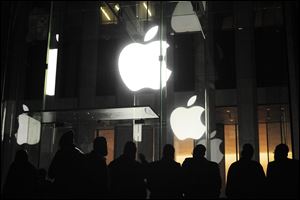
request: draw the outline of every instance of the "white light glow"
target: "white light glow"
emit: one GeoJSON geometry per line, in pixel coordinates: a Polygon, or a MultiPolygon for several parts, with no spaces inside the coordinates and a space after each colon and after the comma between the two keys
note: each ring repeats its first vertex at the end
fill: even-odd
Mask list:
{"type": "Polygon", "coordinates": [[[109,21],[111,20],[107,13],[106,12],[103,8],[104,7],[100,7],[101,10],[105,16],[109,21]]]}
{"type": "Polygon", "coordinates": [[[154,38],[158,31],[158,26],[153,26],[155,27],[150,28],[147,32],[144,37],[144,42],[146,42],[154,38]]]}
{"type": "Polygon", "coordinates": [[[56,34],[56,41],[59,42],[59,34],[56,34]]]}
{"type": "Polygon", "coordinates": [[[143,2],[143,4],[148,13],[149,16],[152,16],[152,14],[150,10],[150,8],[149,10],[145,2],[143,2]]]}
{"type": "Polygon", "coordinates": [[[57,56],[58,49],[49,49],[48,64],[48,66],[46,78],[46,95],[53,96],[55,95],[55,90],[56,74],[57,56]]]}
{"type": "MultiPolygon", "coordinates": [[[[160,51],[160,41],[154,41],[146,44],[136,43],[132,43],[123,48],[119,56],[118,64],[120,75],[123,81],[128,88],[132,91],[137,91],[143,88],[150,88],[156,90],[160,88],[160,63],[159,59],[160,51]]],[[[170,76],[171,72],[166,66],[166,61],[164,60],[162,62],[162,87],[165,87],[167,81],[170,76]]],[[[162,54],[165,59],[166,51],[169,46],[166,41],[162,41],[162,54]]],[[[147,31],[146,35],[150,35],[147,31]]],[[[145,38],[149,40],[152,38],[145,38]]],[[[156,36],[152,34],[152,37],[156,36]]]]}
{"type": "Polygon", "coordinates": [[[201,115],[204,110],[205,109],[199,106],[195,106],[191,108],[177,107],[171,114],[170,120],[171,126],[172,129],[175,135],[178,139],[183,140],[189,138],[196,139],[200,139],[201,137],[204,133],[206,129],[205,127],[200,120],[201,115]]]}
{"type": "MultiPolygon", "coordinates": [[[[200,106],[192,106],[194,107],[187,108],[183,107],[179,107],[172,111],[170,118],[170,121],[171,127],[175,135],[178,139],[183,140],[188,138],[195,139],[200,139],[206,130],[206,129],[205,125],[201,122],[201,115],[203,111],[204,113],[204,108],[200,106]]],[[[189,102],[193,101],[195,102],[194,96],[190,98],[189,102]]]]}
{"type": "Polygon", "coordinates": [[[133,140],[137,142],[142,142],[142,124],[133,124],[133,140]]]}

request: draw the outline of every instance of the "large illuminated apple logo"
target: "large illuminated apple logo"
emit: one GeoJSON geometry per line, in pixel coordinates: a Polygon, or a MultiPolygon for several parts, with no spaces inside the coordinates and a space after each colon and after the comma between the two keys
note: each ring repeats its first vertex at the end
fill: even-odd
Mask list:
{"type": "MultiPolygon", "coordinates": [[[[28,115],[27,113],[23,113],[18,116],[18,120],[19,126],[16,134],[15,134],[17,141],[18,144],[21,145],[25,143],[32,145],[36,144],[39,142],[40,138],[41,125],[40,121],[37,120],[29,116],[28,115]]],[[[28,107],[27,106],[23,104],[23,111],[29,111],[28,107]]]]}
{"type": "Polygon", "coordinates": [[[204,109],[203,107],[199,106],[192,106],[195,102],[197,97],[196,95],[191,97],[188,101],[187,106],[191,108],[179,107],[177,108],[171,113],[170,120],[171,127],[175,135],[178,139],[183,140],[189,138],[196,139],[200,139],[206,130],[206,126],[202,123],[201,118],[201,114],[203,113],[204,109]]]}
{"type": "MultiPolygon", "coordinates": [[[[218,138],[215,138],[216,132],[216,130],[214,130],[214,131],[210,133],[210,143],[211,161],[213,161],[219,163],[221,162],[224,156],[224,155],[220,150],[220,146],[222,142],[222,140],[218,138]]],[[[200,140],[199,141],[197,144],[201,144],[205,146],[206,146],[206,138],[204,138],[200,140]]]]}
{"type": "MultiPolygon", "coordinates": [[[[160,88],[160,62],[159,58],[160,54],[160,41],[158,40],[150,42],[149,41],[154,38],[158,31],[158,26],[153,26],[145,35],[144,40],[145,44],[139,43],[132,43],[124,47],[121,52],[119,56],[118,64],[120,75],[123,81],[128,88],[132,91],[137,91],[143,88],[150,88],[156,90],[160,88]]],[[[162,87],[164,87],[171,73],[171,71],[166,67],[166,63],[165,59],[166,51],[169,45],[166,41],[162,41],[162,54],[163,58],[162,63],[162,87]]]]}

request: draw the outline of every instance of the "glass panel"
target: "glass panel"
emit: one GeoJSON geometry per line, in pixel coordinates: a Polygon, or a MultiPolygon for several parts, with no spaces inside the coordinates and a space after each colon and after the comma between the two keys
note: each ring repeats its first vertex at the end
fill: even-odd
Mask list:
{"type": "Polygon", "coordinates": [[[108,129],[106,130],[97,130],[97,135],[95,136],[101,136],[106,138],[107,143],[107,147],[108,153],[106,157],[106,161],[107,165],[114,159],[114,144],[115,146],[114,140],[115,142],[114,135],[114,130],[108,129]]]}
{"type": "Polygon", "coordinates": [[[267,123],[267,129],[269,145],[269,161],[274,161],[274,151],[276,146],[281,143],[282,139],[281,141],[280,124],[281,123],[267,123]]]}
{"type": "Polygon", "coordinates": [[[259,123],[259,143],[260,159],[260,163],[262,166],[266,174],[267,167],[268,161],[269,163],[268,145],[268,140],[267,135],[266,124],[264,123],[259,123]]]}
{"type": "Polygon", "coordinates": [[[174,141],[175,155],[175,160],[180,163],[182,164],[185,158],[190,157],[192,157],[192,154],[194,146],[194,140],[192,139],[180,140],[176,137],[174,137],[174,141]]]}
{"type": "Polygon", "coordinates": [[[225,152],[225,171],[226,175],[225,177],[227,178],[228,169],[233,162],[237,161],[237,145],[236,130],[236,126],[234,125],[224,125],[224,134],[225,152]]]}
{"type": "Polygon", "coordinates": [[[31,112],[31,114],[36,118],[44,123],[63,122],[73,123],[90,121],[107,120],[118,120],[141,119],[147,119],[158,118],[158,115],[149,107],[130,107],[126,108],[119,108],[97,109],[79,110],[57,111],[53,111],[31,112]]]}

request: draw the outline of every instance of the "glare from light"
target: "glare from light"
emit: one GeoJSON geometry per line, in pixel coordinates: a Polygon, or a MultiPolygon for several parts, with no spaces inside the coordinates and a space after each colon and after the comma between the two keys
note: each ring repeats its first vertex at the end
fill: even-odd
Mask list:
{"type": "Polygon", "coordinates": [[[100,7],[101,10],[105,16],[109,21],[111,20],[107,13],[106,12],[103,8],[104,7],[100,7]]]}
{"type": "MultiPolygon", "coordinates": [[[[150,42],[146,44],[138,43],[132,43],[123,48],[119,56],[118,64],[120,75],[123,81],[128,88],[132,91],[137,91],[143,88],[150,88],[155,90],[160,89],[160,72],[162,77],[162,88],[166,86],[166,83],[172,72],[166,67],[166,63],[165,58],[162,62],[162,71],[160,68],[161,61],[159,60],[160,52],[160,41],[156,40],[157,41],[150,42]]],[[[166,51],[169,46],[166,41],[162,41],[162,55],[164,59],[166,55],[166,51]]],[[[145,40],[151,40],[156,35],[148,32],[152,30],[150,30],[146,33],[145,40]]],[[[156,29],[154,26],[152,29],[156,29]]]]}
{"type": "Polygon", "coordinates": [[[148,13],[151,18],[152,14],[150,10],[150,8],[149,10],[145,2],[143,2],[143,4],[148,13]]]}
{"type": "Polygon", "coordinates": [[[48,65],[46,81],[46,95],[53,96],[55,95],[55,90],[56,74],[57,56],[58,49],[49,49],[48,65]]]}

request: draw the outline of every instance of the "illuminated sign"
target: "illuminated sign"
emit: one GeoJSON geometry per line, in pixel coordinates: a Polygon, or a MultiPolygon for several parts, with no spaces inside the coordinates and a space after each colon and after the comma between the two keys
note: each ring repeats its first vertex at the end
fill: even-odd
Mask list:
{"type": "MultiPolygon", "coordinates": [[[[158,31],[158,26],[153,26],[145,35],[144,40],[145,44],[139,43],[132,43],[124,47],[121,52],[119,56],[118,64],[120,76],[127,87],[132,91],[137,91],[144,88],[150,88],[155,90],[160,89],[160,62],[159,58],[160,54],[160,41],[158,40],[150,42],[149,41],[154,38],[158,31]]],[[[169,45],[166,41],[162,41],[162,54],[163,58],[162,63],[162,87],[164,87],[171,73],[171,71],[166,67],[166,63],[165,59],[166,51],[169,45]]]]}
{"type": "MultiPolygon", "coordinates": [[[[28,144],[33,145],[38,143],[40,139],[41,126],[41,122],[29,116],[25,113],[23,113],[18,116],[18,120],[19,126],[16,135],[17,143],[20,145],[27,143],[28,144]]],[[[23,110],[25,111],[29,111],[28,107],[27,106],[23,104],[23,110]]]]}
{"type": "MultiPolygon", "coordinates": [[[[211,153],[210,160],[219,163],[221,162],[224,156],[224,155],[220,150],[220,145],[221,145],[223,141],[220,139],[216,137],[215,137],[217,132],[215,130],[210,133],[210,155],[211,153]]],[[[204,138],[200,140],[199,141],[197,144],[201,144],[207,147],[206,142],[206,138],[204,138]]]]}
{"type": "Polygon", "coordinates": [[[195,102],[197,97],[196,95],[191,97],[188,101],[187,106],[190,108],[180,107],[179,107],[172,111],[170,118],[170,121],[171,127],[175,135],[178,139],[183,140],[188,138],[195,139],[200,139],[204,133],[205,133],[206,129],[205,125],[202,123],[201,119],[201,115],[204,111],[205,110],[203,107],[199,106],[192,106],[195,102]]]}

